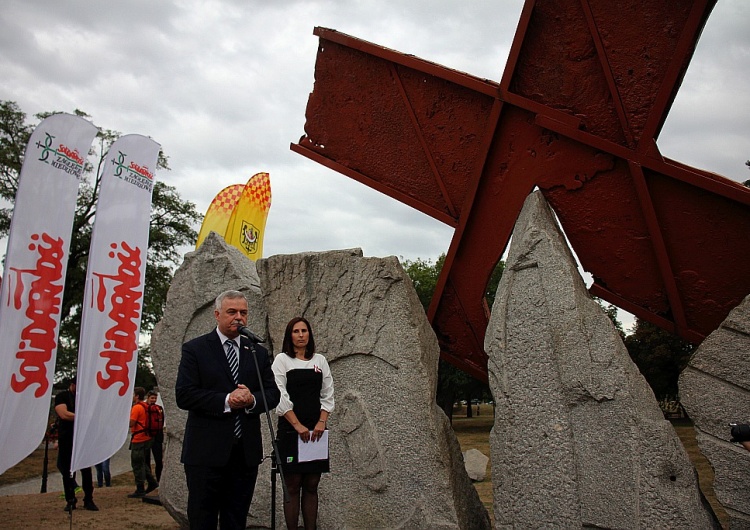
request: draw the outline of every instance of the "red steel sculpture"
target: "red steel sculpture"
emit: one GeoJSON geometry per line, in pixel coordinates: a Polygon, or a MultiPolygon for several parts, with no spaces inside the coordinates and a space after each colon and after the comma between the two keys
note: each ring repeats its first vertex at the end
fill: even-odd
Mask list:
{"type": "Polygon", "coordinates": [[[320,39],[315,72],[315,84],[307,105],[305,135],[290,149],[371,187],[455,228],[428,315],[439,340],[442,357],[475,377],[487,380],[487,359],[483,346],[489,313],[484,294],[491,272],[503,254],[524,199],[537,186],[552,206],[583,268],[594,276],[589,292],[696,344],[716,328],[750,290],[750,189],[728,179],[663,157],[655,143],[688,66],[701,31],[716,1],[708,0],[526,0],[501,83],[488,81],[323,28],[313,30],[320,39]]]}

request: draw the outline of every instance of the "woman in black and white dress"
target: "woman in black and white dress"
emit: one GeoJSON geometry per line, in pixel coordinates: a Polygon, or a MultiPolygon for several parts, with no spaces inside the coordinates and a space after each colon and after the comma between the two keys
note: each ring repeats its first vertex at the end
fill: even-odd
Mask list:
{"type": "Polygon", "coordinates": [[[305,529],[316,529],[318,503],[318,486],[322,472],[329,472],[329,458],[298,463],[298,449],[299,440],[305,443],[318,443],[326,429],[327,418],[334,407],[333,382],[326,358],[316,352],[312,328],[307,320],[301,317],[295,317],[287,325],[283,341],[282,352],[277,355],[272,366],[276,382],[282,396],[276,410],[279,417],[277,433],[277,442],[284,477],[291,500],[283,504],[287,528],[296,530],[300,509],[300,492],[302,513],[305,529]]]}

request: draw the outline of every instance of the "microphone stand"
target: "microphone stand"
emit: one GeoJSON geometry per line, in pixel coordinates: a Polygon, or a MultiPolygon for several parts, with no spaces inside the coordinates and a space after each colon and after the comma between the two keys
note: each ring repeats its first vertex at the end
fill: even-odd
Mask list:
{"type": "MultiPolygon", "coordinates": [[[[271,419],[270,412],[267,402],[263,381],[257,358],[257,352],[254,341],[248,338],[257,374],[269,429],[273,451],[273,456],[275,465],[281,479],[283,497],[285,502],[289,502],[290,498],[284,478],[283,471],[281,466],[280,455],[277,445],[271,419]]],[[[272,477],[271,520],[271,529],[275,529],[275,472],[273,464],[271,469],[272,477]]]]}

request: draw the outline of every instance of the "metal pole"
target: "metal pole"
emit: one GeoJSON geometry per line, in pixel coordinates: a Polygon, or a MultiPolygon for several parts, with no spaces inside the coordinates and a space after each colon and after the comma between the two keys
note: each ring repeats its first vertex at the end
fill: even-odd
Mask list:
{"type": "Polygon", "coordinates": [[[278,468],[275,455],[272,455],[271,468],[271,530],[275,530],[276,496],[276,475],[278,468]]]}
{"type": "Polygon", "coordinates": [[[47,493],[48,465],[48,455],[49,435],[49,431],[45,432],[44,445],[44,454],[42,476],[42,480],[40,493],[47,493]]]}
{"type": "Polygon", "coordinates": [[[278,472],[280,476],[284,501],[288,502],[290,499],[284,478],[283,471],[281,467],[280,456],[277,445],[271,419],[270,412],[268,406],[261,374],[257,358],[257,352],[254,343],[250,340],[252,355],[255,365],[266,415],[269,430],[271,437],[271,441],[273,449],[273,456],[278,468],[278,472]]]}

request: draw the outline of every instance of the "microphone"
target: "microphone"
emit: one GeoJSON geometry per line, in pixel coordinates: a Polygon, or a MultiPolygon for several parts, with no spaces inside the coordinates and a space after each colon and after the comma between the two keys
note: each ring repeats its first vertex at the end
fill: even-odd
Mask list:
{"type": "Polygon", "coordinates": [[[258,336],[251,331],[248,327],[244,326],[238,326],[237,331],[242,335],[247,338],[252,342],[257,344],[260,343],[264,343],[265,341],[264,339],[258,336]]]}

